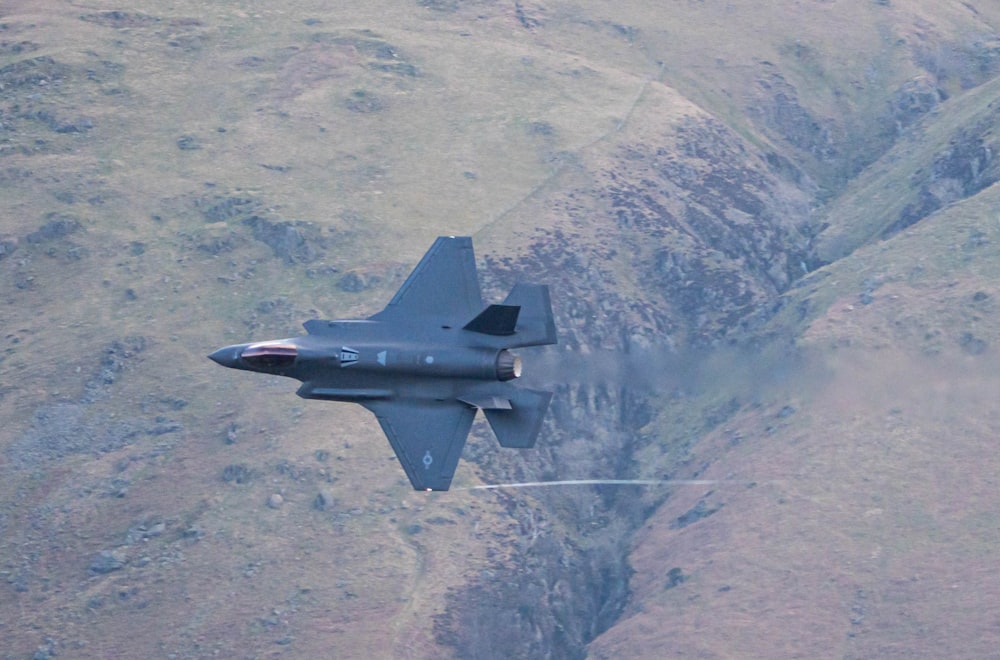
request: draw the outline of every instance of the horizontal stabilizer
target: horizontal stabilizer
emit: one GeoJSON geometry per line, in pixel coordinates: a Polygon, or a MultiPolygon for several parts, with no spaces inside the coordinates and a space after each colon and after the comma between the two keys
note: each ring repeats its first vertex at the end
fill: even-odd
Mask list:
{"type": "Polygon", "coordinates": [[[501,336],[514,334],[520,310],[519,306],[506,304],[494,304],[489,306],[463,327],[463,329],[483,334],[501,336]]]}
{"type": "Polygon", "coordinates": [[[485,408],[484,413],[501,446],[508,448],[529,448],[534,446],[538,434],[553,393],[520,388],[510,387],[510,409],[501,409],[485,408]]]}
{"type": "Polygon", "coordinates": [[[520,314],[518,318],[512,343],[506,347],[510,348],[515,347],[546,345],[557,343],[557,335],[550,302],[549,291],[547,285],[527,284],[516,284],[504,302],[504,305],[520,307],[520,314]]]}

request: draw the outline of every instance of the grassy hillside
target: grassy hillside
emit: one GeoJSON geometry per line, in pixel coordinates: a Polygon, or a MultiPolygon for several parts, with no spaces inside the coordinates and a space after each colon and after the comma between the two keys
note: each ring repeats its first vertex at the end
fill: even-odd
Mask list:
{"type": "Polygon", "coordinates": [[[583,657],[658,654],[665,648],[712,655],[980,656],[992,648],[995,462],[992,453],[997,274],[995,126],[1000,10],[988,2],[622,3],[388,1],[341,9],[325,3],[76,3],[42,0],[0,7],[0,417],[0,630],[4,657],[169,656],[583,657]],[[485,289],[495,299],[521,279],[551,283],[562,344],[549,352],[524,352],[528,379],[558,391],[537,449],[503,451],[478,422],[450,493],[413,493],[372,417],[356,406],[301,401],[290,382],[223,371],[203,357],[221,344],[293,335],[306,318],[366,316],[383,306],[436,235],[474,235],[485,289]],[[630,477],[722,479],[706,488],[573,487],[510,491],[465,491],[483,482],[630,477]]]}
{"type": "MultiPolygon", "coordinates": [[[[693,445],[677,478],[720,479],[719,484],[677,489],[637,535],[632,555],[634,598],[618,624],[590,646],[593,657],[640,655],[655,646],[674,648],[678,655],[861,657],[989,656],[996,643],[994,599],[1000,586],[992,576],[998,532],[994,510],[998,466],[995,456],[996,418],[990,403],[1000,391],[996,359],[997,231],[994,223],[982,222],[996,205],[998,189],[994,186],[885,242],[867,247],[812,275],[812,281],[791,292],[774,325],[796,328],[798,359],[790,366],[762,360],[750,387],[742,377],[715,380],[712,395],[731,396],[741,404],[726,421],[693,445]]],[[[669,416],[649,436],[671,436],[669,416]]]]}

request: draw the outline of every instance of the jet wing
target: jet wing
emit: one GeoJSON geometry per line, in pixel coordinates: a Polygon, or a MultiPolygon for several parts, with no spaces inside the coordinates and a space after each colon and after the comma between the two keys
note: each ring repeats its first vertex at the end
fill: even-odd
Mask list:
{"type": "Polygon", "coordinates": [[[424,316],[439,318],[460,326],[482,311],[483,304],[476,269],[471,237],[439,237],[434,243],[383,311],[374,315],[370,319],[382,321],[397,321],[424,316]]]}
{"type": "Polygon", "coordinates": [[[446,401],[396,399],[361,402],[364,406],[374,413],[415,490],[448,490],[476,412],[475,408],[456,401],[446,401]]]}

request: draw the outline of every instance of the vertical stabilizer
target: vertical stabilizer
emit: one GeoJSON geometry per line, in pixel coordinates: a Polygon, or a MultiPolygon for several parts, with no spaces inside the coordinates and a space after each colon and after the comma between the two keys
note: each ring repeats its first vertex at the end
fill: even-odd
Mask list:
{"type": "Polygon", "coordinates": [[[516,306],[491,304],[471,321],[465,325],[463,329],[483,334],[499,336],[507,336],[515,334],[520,308],[516,306]]]}

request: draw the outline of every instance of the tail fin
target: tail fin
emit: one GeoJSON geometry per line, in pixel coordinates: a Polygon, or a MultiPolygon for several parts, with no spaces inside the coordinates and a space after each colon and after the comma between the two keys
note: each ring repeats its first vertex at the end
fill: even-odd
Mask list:
{"type": "Polygon", "coordinates": [[[556,330],[553,318],[548,287],[544,285],[528,284],[517,284],[513,288],[503,304],[507,306],[519,306],[520,310],[511,344],[506,347],[515,347],[557,344],[556,330]]]}
{"type": "Polygon", "coordinates": [[[502,305],[490,305],[470,322],[465,325],[463,329],[483,334],[499,336],[514,335],[519,315],[519,306],[504,304],[502,305]]]}
{"type": "Polygon", "coordinates": [[[508,448],[529,448],[534,446],[553,393],[512,387],[508,390],[510,408],[484,408],[483,411],[501,446],[508,448]]]}

